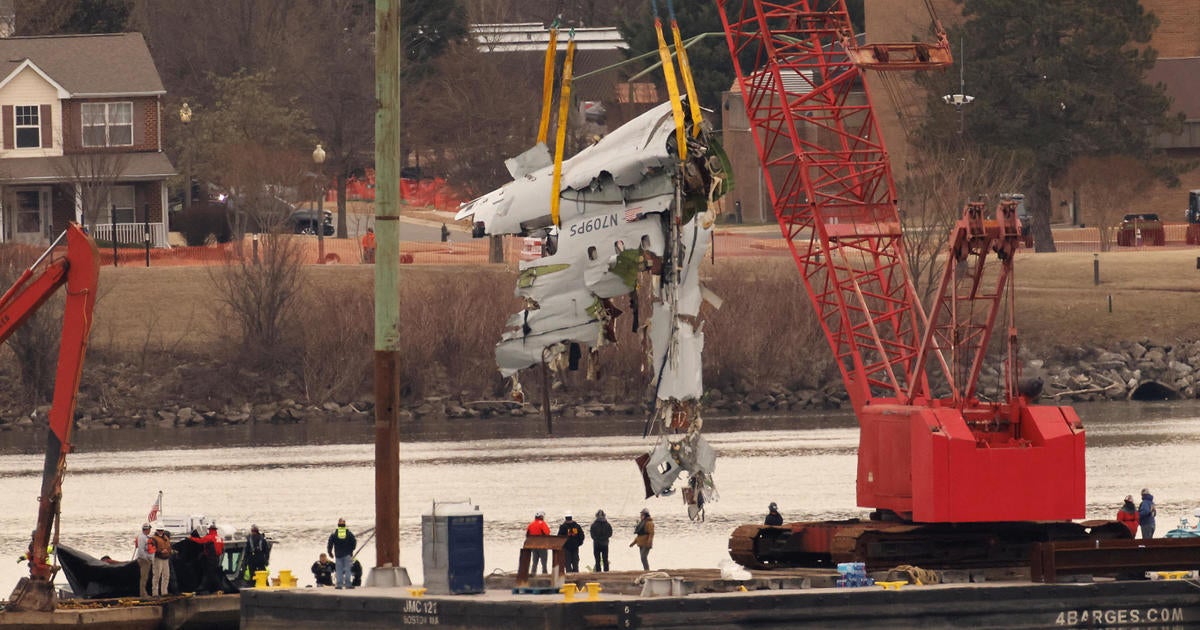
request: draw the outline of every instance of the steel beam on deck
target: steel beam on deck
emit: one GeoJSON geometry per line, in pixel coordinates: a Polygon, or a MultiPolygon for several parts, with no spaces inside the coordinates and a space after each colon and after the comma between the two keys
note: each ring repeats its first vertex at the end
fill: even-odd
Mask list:
{"type": "Polygon", "coordinates": [[[1111,575],[1152,571],[1187,571],[1200,569],[1200,538],[1174,538],[1168,539],[1070,541],[1039,543],[1034,545],[1031,556],[1031,576],[1034,581],[1053,583],[1061,576],[1072,575],[1111,575]]]}

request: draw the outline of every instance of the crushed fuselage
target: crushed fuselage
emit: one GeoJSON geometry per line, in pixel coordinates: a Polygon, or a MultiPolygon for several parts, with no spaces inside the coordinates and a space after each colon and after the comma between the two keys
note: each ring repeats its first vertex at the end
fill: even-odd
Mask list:
{"type": "Polygon", "coordinates": [[[475,236],[510,234],[543,239],[541,258],[521,262],[516,294],[524,300],[525,308],[511,317],[495,352],[500,373],[513,378],[515,391],[519,391],[518,371],[545,362],[553,368],[576,364],[585,347],[594,366],[597,349],[615,340],[613,320],[622,312],[613,301],[627,296],[636,302],[638,286],[647,283],[653,303],[650,321],[640,327],[655,399],[653,425],[660,438],[650,453],[640,458],[648,496],[671,494],[674,482],[683,471],[689,472],[685,501],[696,507],[713,496],[711,477],[716,455],[700,435],[701,359],[703,344],[701,305],[707,296],[700,283],[699,268],[709,249],[719,198],[727,189],[723,157],[705,132],[689,139],[688,160],[681,164],[677,156],[670,104],[664,104],[627,123],[562,164],[558,226],[551,217],[552,164],[542,144],[507,162],[515,181],[463,205],[456,218],[473,220],[475,236]]]}

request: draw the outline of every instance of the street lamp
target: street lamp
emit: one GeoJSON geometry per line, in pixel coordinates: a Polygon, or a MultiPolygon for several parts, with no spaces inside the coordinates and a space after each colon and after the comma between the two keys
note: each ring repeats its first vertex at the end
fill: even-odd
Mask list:
{"type": "MultiPolygon", "coordinates": [[[[185,138],[185,144],[183,148],[183,157],[185,173],[184,192],[183,207],[185,211],[190,209],[192,188],[189,153],[190,153],[190,142],[185,138]]],[[[186,128],[190,128],[193,114],[189,104],[185,101],[182,105],[179,111],[180,120],[186,128]]]]}
{"type": "Polygon", "coordinates": [[[324,227],[323,200],[325,190],[322,165],[325,161],[326,153],[319,142],[312,154],[313,161],[317,166],[317,175],[319,179],[317,214],[315,221],[315,229],[318,241],[318,248],[319,264],[324,264],[325,260],[325,256],[323,238],[324,227]]]}
{"type": "Polygon", "coordinates": [[[960,125],[959,136],[963,135],[965,128],[964,105],[970,104],[974,100],[973,96],[965,94],[965,78],[964,74],[965,64],[965,46],[963,41],[960,37],[960,52],[959,56],[960,80],[959,92],[955,94],[947,94],[942,97],[943,102],[954,107],[959,114],[960,118],[960,125]]]}

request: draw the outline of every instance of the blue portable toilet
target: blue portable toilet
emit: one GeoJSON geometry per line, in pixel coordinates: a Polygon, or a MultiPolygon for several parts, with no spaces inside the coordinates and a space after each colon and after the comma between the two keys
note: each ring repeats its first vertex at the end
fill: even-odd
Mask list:
{"type": "Polygon", "coordinates": [[[468,502],[435,502],[428,512],[422,515],[422,538],[424,585],[428,594],[471,594],[484,592],[483,518],[479,509],[468,502]]]}

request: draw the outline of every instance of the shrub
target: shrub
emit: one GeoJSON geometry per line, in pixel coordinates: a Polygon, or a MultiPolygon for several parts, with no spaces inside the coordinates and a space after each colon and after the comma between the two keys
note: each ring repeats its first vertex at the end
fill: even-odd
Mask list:
{"type": "MultiPolygon", "coordinates": [[[[6,344],[15,360],[20,382],[23,402],[35,406],[49,401],[53,393],[61,327],[63,319],[63,296],[56,293],[26,319],[24,323],[13,332],[6,344]]],[[[0,244],[0,287],[6,291],[41,252],[31,247],[18,244],[0,244]]]]}

